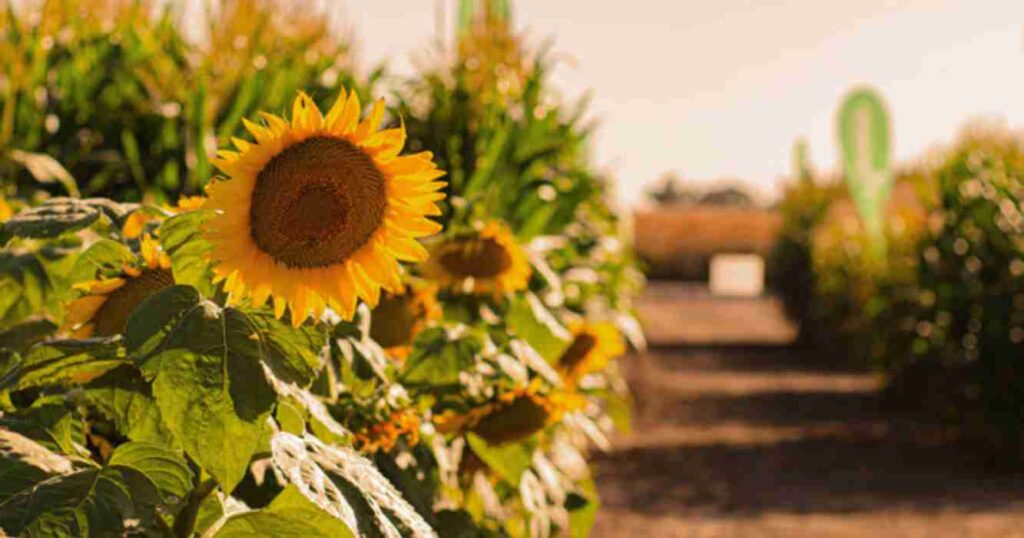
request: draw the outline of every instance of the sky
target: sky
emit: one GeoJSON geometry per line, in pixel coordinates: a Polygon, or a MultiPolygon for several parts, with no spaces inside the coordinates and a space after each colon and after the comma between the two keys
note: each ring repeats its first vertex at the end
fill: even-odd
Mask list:
{"type": "MultiPolygon", "coordinates": [[[[592,146],[595,163],[618,179],[616,197],[627,206],[643,201],[644,189],[669,170],[692,182],[739,178],[769,198],[792,168],[792,145],[798,137],[806,138],[814,168],[827,173],[837,167],[833,120],[836,107],[846,90],[865,83],[878,87],[888,103],[893,122],[894,157],[897,162],[911,162],[932,147],[952,141],[961,125],[973,117],[1024,125],[1024,0],[788,0],[718,0],[714,2],[650,0],[512,0],[514,22],[534,43],[553,37],[556,51],[566,59],[553,78],[566,101],[593,90],[592,114],[600,126],[592,146]]],[[[410,58],[436,38],[438,4],[442,2],[453,17],[457,0],[344,0],[344,17],[358,39],[363,63],[372,64],[386,59],[398,73],[413,70],[410,58]]]]}

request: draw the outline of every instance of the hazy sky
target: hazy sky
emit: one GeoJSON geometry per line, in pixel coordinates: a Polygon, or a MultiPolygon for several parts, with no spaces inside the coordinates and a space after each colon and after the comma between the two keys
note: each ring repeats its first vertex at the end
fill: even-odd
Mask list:
{"type": "MultiPolygon", "coordinates": [[[[834,169],[833,112],[843,92],[853,85],[867,83],[879,88],[889,103],[894,122],[894,140],[896,160],[910,160],[933,145],[951,140],[964,120],[978,116],[1004,118],[1011,125],[1024,125],[1024,0],[929,1],[921,0],[809,0],[767,1],[719,0],[712,2],[653,0],[513,0],[515,24],[536,41],[553,35],[557,50],[574,60],[557,70],[556,83],[568,97],[594,89],[592,112],[602,123],[594,144],[594,157],[619,179],[618,195],[626,204],[641,200],[643,188],[667,170],[676,170],[688,179],[742,178],[769,194],[791,167],[791,145],[798,136],[807,137],[813,164],[824,171],[834,169]]],[[[345,0],[346,16],[358,36],[364,61],[370,63],[389,57],[394,68],[409,70],[409,53],[422,48],[436,35],[433,0],[345,0]]],[[[447,0],[450,14],[457,1],[447,0]]]]}

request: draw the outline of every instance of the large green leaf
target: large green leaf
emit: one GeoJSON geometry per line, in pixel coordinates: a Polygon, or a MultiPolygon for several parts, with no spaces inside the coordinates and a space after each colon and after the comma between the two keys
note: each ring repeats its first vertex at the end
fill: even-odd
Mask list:
{"type": "Polygon", "coordinates": [[[72,383],[84,383],[110,370],[128,362],[120,337],[115,336],[80,340],[53,340],[36,345],[26,354],[14,375],[0,379],[0,389],[8,388],[21,389],[39,386],[72,383]]]}
{"type": "Polygon", "coordinates": [[[147,375],[155,376],[153,393],[164,422],[193,459],[216,479],[225,491],[230,492],[242,478],[258,443],[276,397],[264,373],[263,360],[266,354],[263,338],[253,323],[240,311],[220,308],[210,302],[201,300],[192,288],[178,286],[160,292],[142,304],[129,321],[127,335],[128,344],[147,375]]]}
{"type": "Polygon", "coordinates": [[[124,532],[126,520],[137,519],[144,526],[156,517],[155,510],[158,505],[177,502],[192,480],[192,474],[184,460],[175,452],[157,445],[142,443],[128,443],[117,447],[106,466],[55,476],[0,503],[0,527],[9,533],[36,536],[89,536],[120,535],[124,532]]]}
{"type": "Polygon", "coordinates": [[[264,509],[239,514],[229,518],[214,536],[219,538],[234,537],[279,537],[284,536],[338,538],[351,537],[352,533],[342,521],[326,513],[310,501],[293,485],[289,485],[264,509]]]}
{"type": "Polygon", "coordinates": [[[160,360],[160,369],[153,385],[153,392],[164,420],[186,451],[201,467],[212,475],[225,491],[232,491],[244,475],[251,459],[257,448],[274,400],[274,394],[267,383],[257,358],[234,346],[237,342],[238,333],[226,338],[221,352],[202,354],[179,348],[164,352],[160,360]]]}
{"type": "Polygon", "coordinates": [[[112,370],[87,384],[83,389],[82,393],[86,401],[93,406],[104,416],[113,421],[118,432],[132,441],[145,441],[163,444],[172,444],[173,437],[164,422],[152,394],[151,386],[134,366],[126,364],[112,370]]]}

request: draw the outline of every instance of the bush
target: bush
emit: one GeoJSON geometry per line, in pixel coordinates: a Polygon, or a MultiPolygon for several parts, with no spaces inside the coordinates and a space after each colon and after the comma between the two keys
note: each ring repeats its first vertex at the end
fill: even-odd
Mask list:
{"type": "Polygon", "coordinates": [[[1015,447],[1021,444],[1020,425],[1024,415],[1024,363],[1020,362],[1024,348],[1024,216],[1020,213],[1024,199],[1024,140],[1017,134],[985,129],[968,132],[952,150],[937,173],[939,196],[917,255],[918,306],[912,332],[912,353],[905,357],[892,357],[886,366],[896,380],[893,391],[914,398],[923,397],[930,410],[967,426],[972,431],[990,433],[997,442],[1011,441],[1015,447]]]}
{"type": "Polygon", "coordinates": [[[917,240],[924,226],[924,212],[919,193],[926,189],[928,179],[920,172],[904,171],[897,178],[893,197],[887,209],[886,234],[887,255],[879,260],[871,256],[856,208],[840,184],[819,185],[805,181],[787,190],[780,208],[784,216],[783,228],[769,261],[770,282],[780,295],[788,315],[800,324],[799,342],[816,350],[839,365],[865,367],[881,365],[892,351],[893,342],[886,336],[906,321],[910,290],[914,280],[913,259],[917,240]]]}

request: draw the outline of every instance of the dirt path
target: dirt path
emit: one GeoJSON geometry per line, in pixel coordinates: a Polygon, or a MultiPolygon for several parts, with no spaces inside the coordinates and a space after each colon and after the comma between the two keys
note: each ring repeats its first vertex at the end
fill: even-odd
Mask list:
{"type": "Polygon", "coordinates": [[[787,347],[658,347],[644,356],[627,359],[637,406],[634,434],[618,438],[612,451],[597,459],[603,505],[594,534],[599,537],[654,536],[1024,536],[1024,474],[990,470],[961,447],[950,444],[941,428],[893,419],[879,411],[878,382],[870,374],[822,369],[787,347]]]}

